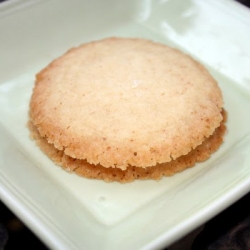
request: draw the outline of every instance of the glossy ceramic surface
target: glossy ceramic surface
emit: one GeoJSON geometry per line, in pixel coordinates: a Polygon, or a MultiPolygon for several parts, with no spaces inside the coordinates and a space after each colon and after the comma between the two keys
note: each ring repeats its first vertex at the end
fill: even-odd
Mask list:
{"type": "Polygon", "coordinates": [[[103,1],[57,0],[27,1],[9,1],[0,5],[0,32],[1,36],[0,69],[0,197],[49,247],[59,249],[96,249],[101,245],[103,249],[154,249],[168,246],[215,215],[249,191],[250,187],[250,78],[249,72],[250,58],[250,49],[248,45],[250,40],[250,14],[248,10],[232,1],[164,0],[152,1],[148,0],[130,1],[103,1]],[[108,183],[80,178],[74,174],[69,174],[54,165],[35,145],[30,139],[27,127],[29,100],[34,82],[35,75],[52,60],[70,48],[79,44],[109,36],[144,37],[176,47],[188,53],[207,66],[210,71],[218,81],[224,95],[225,107],[228,112],[228,129],[223,146],[207,161],[170,178],[165,178],[158,182],[152,181],[136,181],[130,184],[108,183]]]}

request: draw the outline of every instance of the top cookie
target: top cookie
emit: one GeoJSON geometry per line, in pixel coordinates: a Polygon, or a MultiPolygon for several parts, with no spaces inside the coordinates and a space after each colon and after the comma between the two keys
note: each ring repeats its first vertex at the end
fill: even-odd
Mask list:
{"type": "Polygon", "coordinates": [[[114,167],[125,169],[130,165],[141,167],[153,166],[159,163],[168,162],[191,151],[209,137],[220,124],[222,120],[221,112],[223,103],[222,94],[216,82],[201,64],[179,51],[161,44],[143,39],[117,38],[110,38],[89,43],[72,49],[49,65],[37,75],[36,82],[30,104],[30,117],[42,137],[46,137],[57,149],[64,150],[65,154],[78,159],[85,159],[92,164],[100,164],[105,167],[114,167]]]}

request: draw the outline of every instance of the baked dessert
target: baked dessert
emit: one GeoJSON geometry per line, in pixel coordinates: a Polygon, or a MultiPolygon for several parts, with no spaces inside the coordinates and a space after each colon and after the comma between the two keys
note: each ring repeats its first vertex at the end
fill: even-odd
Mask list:
{"type": "Polygon", "coordinates": [[[216,81],[200,63],[180,51],[158,43],[144,39],[126,38],[108,38],[102,40],[91,42],[72,49],[51,63],[47,67],[37,74],[32,96],[30,102],[30,117],[29,126],[32,137],[46,154],[57,164],[69,171],[73,171],[82,176],[110,181],[128,182],[138,179],[159,179],[163,176],[168,176],[192,166],[197,162],[206,160],[222,144],[225,131],[225,112],[223,108],[223,98],[222,93],[216,81]]]}

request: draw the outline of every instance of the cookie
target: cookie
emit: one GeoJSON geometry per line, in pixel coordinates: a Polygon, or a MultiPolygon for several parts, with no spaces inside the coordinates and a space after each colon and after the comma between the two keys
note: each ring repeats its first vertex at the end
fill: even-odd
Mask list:
{"type": "Polygon", "coordinates": [[[198,161],[207,159],[222,143],[225,130],[223,119],[223,99],[221,91],[216,81],[202,65],[187,55],[177,50],[164,45],[143,39],[121,38],[109,38],[85,44],[70,50],[50,64],[37,75],[30,103],[30,127],[32,135],[49,157],[64,168],[90,178],[99,178],[108,181],[114,180],[124,182],[131,181],[135,179],[158,179],[165,175],[171,175],[193,165],[198,161]]]}

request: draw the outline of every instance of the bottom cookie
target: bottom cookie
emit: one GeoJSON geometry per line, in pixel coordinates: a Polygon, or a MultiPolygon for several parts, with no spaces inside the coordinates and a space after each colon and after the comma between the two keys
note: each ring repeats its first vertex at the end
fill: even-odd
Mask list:
{"type": "Polygon", "coordinates": [[[195,165],[195,163],[207,160],[213,152],[217,150],[223,141],[223,136],[226,130],[225,122],[226,120],[226,113],[223,109],[223,120],[220,126],[215,130],[213,134],[200,145],[187,154],[180,157],[170,162],[159,164],[155,166],[144,168],[129,166],[125,171],[117,168],[107,168],[97,165],[90,164],[85,160],[75,159],[67,155],[62,151],[55,148],[53,144],[49,144],[45,138],[41,137],[38,131],[31,121],[27,124],[31,132],[31,138],[35,140],[37,144],[46,155],[50,158],[58,165],[70,172],[74,172],[81,176],[93,179],[100,179],[108,182],[117,181],[122,183],[131,182],[136,179],[146,180],[147,179],[160,180],[164,176],[170,176],[178,172],[180,172],[195,165]]]}

